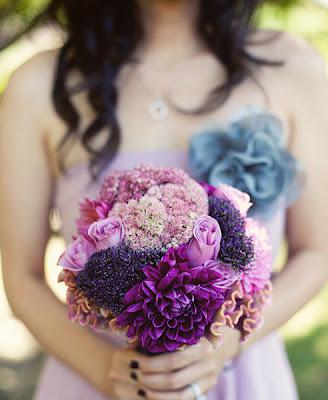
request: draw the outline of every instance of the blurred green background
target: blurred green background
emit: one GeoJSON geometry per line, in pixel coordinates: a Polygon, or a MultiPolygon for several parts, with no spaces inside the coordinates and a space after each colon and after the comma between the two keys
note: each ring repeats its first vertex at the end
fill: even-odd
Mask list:
{"type": "MultiPolygon", "coordinates": [[[[328,286],[282,329],[286,342],[288,352],[297,381],[301,400],[328,400],[328,286]]],[[[26,400],[31,399],[35,383],[43,361],[43,356],[35,342],[21,323],[12,317],[4,292],[0,276],[0,400],[26,400]]],[[[328,61],[328,0],[306,1],[283,0],[266,3],[259,11],[256,18],[257,24],[262,27],[290,31],[305,38],[315,46],[328,61]]],[[[6,84],[11,72],[27,58],[39,51],[60,45],[61,39],[59,32],[49,27],[45,26],[17,41],[0,54],[0,95],[6,84]]],[[[26,25],[46,3],[44,0],[0,0],[0,18],[10,13],[9,17],[3,19],[0,28],[0,42],[17,30],[23,30],[26,25]]],[[[55,234],[49,243],[45,262],[48,284],[55,288],[56,274],[55,262],[64,245],[62,239],[55,234]]],[[[55,228],[59,221],[52,217],[52,223],[55,228]]],[[[56,291],[59,296],[63,295],[62,291],[56,291]]]]}

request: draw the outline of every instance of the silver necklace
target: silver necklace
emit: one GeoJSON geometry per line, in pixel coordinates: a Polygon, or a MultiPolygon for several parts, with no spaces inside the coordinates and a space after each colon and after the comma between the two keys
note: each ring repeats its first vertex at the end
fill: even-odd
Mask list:
{"type": "Polygon", "coordinates": [[[169,113],[169,106],[170,102],[166,94],[163,92],[159,95],[154,93],[154,92],[149,86],[145,80],[143,75],[137,67],[136,71],[140,79],[137,80],[141,83],[143,87],[153,99],[147,108],[148,116],[149,114],[150,118],[156,121],[162,121],[168,117],[169,113]]]}
{"type": "Polygon", "coordinates": [[[149,115],[153,120],[160,121],[164,120],[168,115],[169,113],[169,107],[168,105],[163,98],[164,97],[158,97],[158,98],[151,102],[149,106],[148,107],[148,113],[149,115]]]}
{"type": "MultiPolygon", "coordinates": [[[[150,96],[154,98],[151,102],[147,108],[147,111],[150,118],[156,121],[162,121],[168,117],[170,109],[169,107],[172,103],[169,98],[165,92],[159,95],[155,94],[153,90],[151,90],[149,86],[145,80],[143,75],[137,67],[135,70],[138,75],[140,79],[138,80],[143,86],[150,95],[150,96]]],[[[191,55],[190,58],[197,53],[195,52],[200,50],[198,47],[191,55]]],[[[185,57],[181,62],[175,63],[175,67],[180,64],[184,61],[186,61],[185,57]]]]}

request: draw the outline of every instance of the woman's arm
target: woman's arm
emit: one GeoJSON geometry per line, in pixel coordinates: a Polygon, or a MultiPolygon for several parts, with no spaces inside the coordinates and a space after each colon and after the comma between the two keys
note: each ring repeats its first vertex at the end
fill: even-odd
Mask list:
{"type": "Polygon", "coordinates": [[[287,237],[289,245],[289,255],[287,264],[274,281],[273,304],[265,313],[265,322],[263,328],[252,335],[247,343],[241,347],[245,349],[262,337],[281,326],[287,321],[317,294],[328,280],[328,214],[327,210],[328,198],[328,160],[327,156],[328,144],[328,79],[324,63],[319,55],[306,44],[302,51],[286,65],[285,75],[286,89],[286,108],[290,110],[292,133],[291,151],[304,166],[306,179],[304,190],[299,200],[289,210],[287,216],[287,237]]]}
{"type": "Polygon", "coordinates": [[[44,349],[66,363],[99,389],[110,393],[108,377],[113,351],[109,344],[87,330],[68,320],[65,306],[60,303],[46,285],[43,272],[45,248],[49,237],[48,214],[51,206],[54,186],[48,163],[44,127],[50,116],[49,110],[51,106],[50,91],[52,72],[48,65],[49,57],[42,55],[33,58],[18,69],[13,75],[1,100],[0,129],[0,229],[1,248],[5,289],[14,314],[26,325],[44,349]]]}

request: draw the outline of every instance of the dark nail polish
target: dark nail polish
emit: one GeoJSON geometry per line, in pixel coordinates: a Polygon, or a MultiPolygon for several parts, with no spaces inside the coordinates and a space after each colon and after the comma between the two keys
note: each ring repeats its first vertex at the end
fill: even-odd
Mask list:
{"type": "Polygon", "coordinates": [[[139,363],[137,361],[133,360],[130,362],[130,368],[134,369],[138,369],[139,367],[139,363]]]}
{"type": "Polygon", "coordinates": [[[146,397],[146,394],[144,390],[140,389],[138,391],[138,395],[142,397],[146,397]]]}
{"type": "Polygon", "coordinates": [[[137,376],[135,372],[131,372],[130,375],[130,376],[132,379],[137,381],[138,380],[137,376]]]}

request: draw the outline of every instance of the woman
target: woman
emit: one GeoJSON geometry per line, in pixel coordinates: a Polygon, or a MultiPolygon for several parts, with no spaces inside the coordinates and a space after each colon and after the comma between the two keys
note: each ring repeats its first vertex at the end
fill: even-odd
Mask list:
{"type": "Polygon", "coordinates": [[[6,291],[14,313],[29,329],[49,354],[36,394],[36,400],[132,399],[145,398],[160,400],[183,399],[201,399],[203,394],[214,400],[296,399],[297,395],[283,347],[274,331],[289,319],[319,291],[328,278],[326,238],[328,234],[327,224],[323,223],[326,214],[328,165],[326,158],[328,143],[328,84],[323,61],[309,45],[287,34],[274,35],[250,27],[252,17],[259,3],[255,0],[236,1],[192,0],[138,0],[129,2],[53,0],[48,11],[52,18],[67,22],[67,42],[63,48],[40,53],[22,65],[12,76],[2,100],[1,113],[1,246],[6,291]],[[282,218],[270,220],[272,240],[279,245],[285,225],[291,251],[286,266],[274,279],[274,302],[266,312],[264,325],[245,344],[239,345],[239,332],[225,328],[225,341],[221,348],[215,349],[206,341],[181,352],[149,357],[124,349],[116,343],[68,321],[65,308],[53,295],[44,282],[43,257],[49,235],[48,210],[55,204],[63,214],[63,233],[66,240],[70,240],[77,201],[85,195],[96,192],[97,182],[86,190],[85,184],[89,177],[88,164],[95,176],[113,168],[129,167],[141,161],[180,166],[193,133],[200,130],[209,120],[224,123],[246,106],[270,112],[281,121],[290,151],[304,167],[307,179],[301,197],[287,210],[282,205],[278,211],[282,218]],[[69,88],[80,88],[69,94],[69,88]]]}

